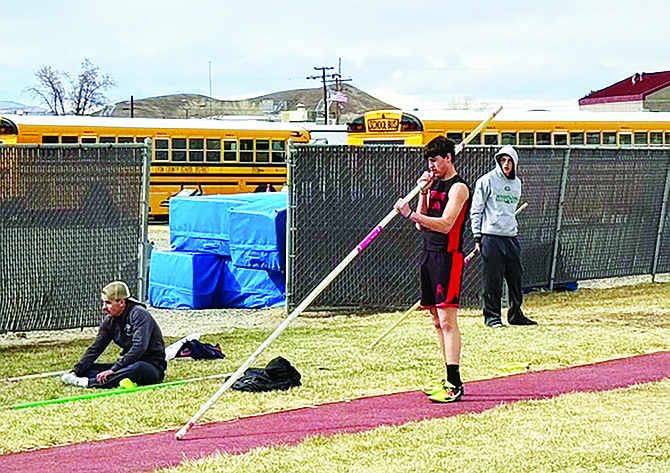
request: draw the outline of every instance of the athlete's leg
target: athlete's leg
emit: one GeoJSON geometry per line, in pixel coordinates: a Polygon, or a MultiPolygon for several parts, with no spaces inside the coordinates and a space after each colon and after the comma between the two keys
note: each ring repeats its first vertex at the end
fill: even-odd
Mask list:
{"type": "Polygon", "coordinates": [[[450,307],[431,307],[430,310],[437,333],[438,341],[445,365],[459,365],[460,361],[461,343],[461,335],[457,320],[457,307],[448,306],[450,307]]]}
{"type": "Polygon", "coordinates": [[[143,361],[139,361],[120,369],[108,377],[106,383],[99,383],[95,379],[89,381],[89,387],[96,388],[113,388],[118,387],[121,380],[125,378],[129,379],[139,386],[155,384],[160,383],[163,379],[164,373],[156,367],[149,363],[143,361]]]}

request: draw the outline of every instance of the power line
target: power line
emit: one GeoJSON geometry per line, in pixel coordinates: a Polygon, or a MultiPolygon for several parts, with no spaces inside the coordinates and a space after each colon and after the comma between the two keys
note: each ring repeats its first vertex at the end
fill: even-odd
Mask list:
{"type": "MultiPolygon", "coordinates": [[[[326,74],[326,71],[332,70],[335,68],[330,66],[314,67],[314,70],[321,71],[321,75],[317,76],[317,75],[307,77],[307,79],[321,79],[323,87],[324,115],[324,124],[328,124],[329,111],[328,102],[327,83],[335,83],[335,90],[340,93],[341,89],[341,83],[347,81],[351,81],[352,78],[342,79],[341,72],[341,60],[340,58],[337,73],[326,74]]],[[[337,112],[337,121],[339,124],[339,106],[337,112]]]]}
{"type": "Polygon", "coordinates": [[[321,79],[323,84],[324,104],[324,108],[325,112],[324,117],[324,124],[328,124],[328,109],[327,96],[326,79],[334,77],[334,74],[326,74],[326,70],[333,70],[335,67],[325,66],[320,67],[314,67],[314,69],[321,72],[321,76],[308,76],[307,79],[321,79]]]}

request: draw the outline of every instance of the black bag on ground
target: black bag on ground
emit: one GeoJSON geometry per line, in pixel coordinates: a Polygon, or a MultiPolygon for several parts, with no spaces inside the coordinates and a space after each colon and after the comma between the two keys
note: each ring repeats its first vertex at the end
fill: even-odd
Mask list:
{"type": "Polygon", "coordinates": [[[202,359],[222,359],[226,356],[222,352],[222,350],[218,344],[215,346],[208,343],[201,342],[196,339],[185,341],[175,357],[190,357],[197,360],[202,359]]]}
{"type": "Polygon", "coordinates": [[[301,386],[301,375],[287,360],[281,357],[277,357],[270,361],[265,368],[250,368],[246,370],[243,376],[234,383],[231,387],[236,390],[245,391],[258,392],[276,390],[286,390],[292,387],[301,386]]]}

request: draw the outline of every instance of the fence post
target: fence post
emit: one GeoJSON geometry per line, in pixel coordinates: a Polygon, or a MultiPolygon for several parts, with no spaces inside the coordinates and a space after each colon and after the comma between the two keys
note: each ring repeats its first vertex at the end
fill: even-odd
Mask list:
{"type": "Polygon", "coordinates": [[[557,213],[557,220],[552,255],[549,283],[549,290],[553,290],[558,257],[560,235],[562,228],[562,220],[569,170],[571,148],[568,146],[564,161],[557,213]]]}
{"type": "Polygon", "coordinates": [[[655,277],[658,267],[658,261],[660,254],[661,239],[664,227],[665,218],[670,191],[670,151],[668,154],[669,158],[668,160],[665,185],[662,204],[659,219],[658,229],[654,254],[652,269],[651,273],[652,277],[652,282],[655,282],[655,277]]]}
{"type": "Polygon", "coordinates": [[[295,162],[293,158],[295,151],[295,145],[291,139],[288,143],[286,163],[287,175],[287,185],[288,189],[287,202],[286,236],[285,275],[285,314],[289,315],[289,302],[292,295],[293,281],[293,276],[292,263],[294,259],[293,249],[294,233],[294,214],[295,210],[294,193],[295,191],[293,179],[293,167],[295,162]]]}
{"type": "Polygon", "coordinates": [[[147,299],[148,287],[148,277],[149,261],[151,249],[151,244],[148,239],[148,221],[150,202],[150,172],[152,152],[152,140],[146,137],[142,151],[143,162],[142,173],[142,183],[140,209],[141,231],[139,249],[138,276],[138,300],[144,303],[147,299]]]}

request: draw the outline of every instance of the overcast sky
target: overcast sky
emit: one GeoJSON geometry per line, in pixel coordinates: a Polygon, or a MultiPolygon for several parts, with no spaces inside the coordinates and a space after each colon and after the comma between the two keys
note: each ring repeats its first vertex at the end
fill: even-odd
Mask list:
{"type": "Polygon", "coordinates": [[[76,74],[84,57],[118,80],[118,86],[105,94],[111,102],[177,93],[210,94],[210,78],[213,96],[222,99],[247,98],[283,90],[320,87],[320,81],[305,78],[318,73],[314,66],[337,66],[341,57],[342,73],[356,87],[399,108],[439,109],[466,100],[482,105],[515,102],[534,107],[568,104],[576,106],[577,100],[593,90],[603,88],[635,73],[670,70],[670,2],[664,0],[625,2],[606,0],[564,0],[559,2],[508,0],[451,1],[343,0],[334,1],[252,0],[237,1],[219,0],[157,1],[141,0],[23,0],[4,3],[0,19],[0,100],[12,100],[27,104],[37,103],[23,89],[35,83],[34,72],[44,65],[76,74]]]}

